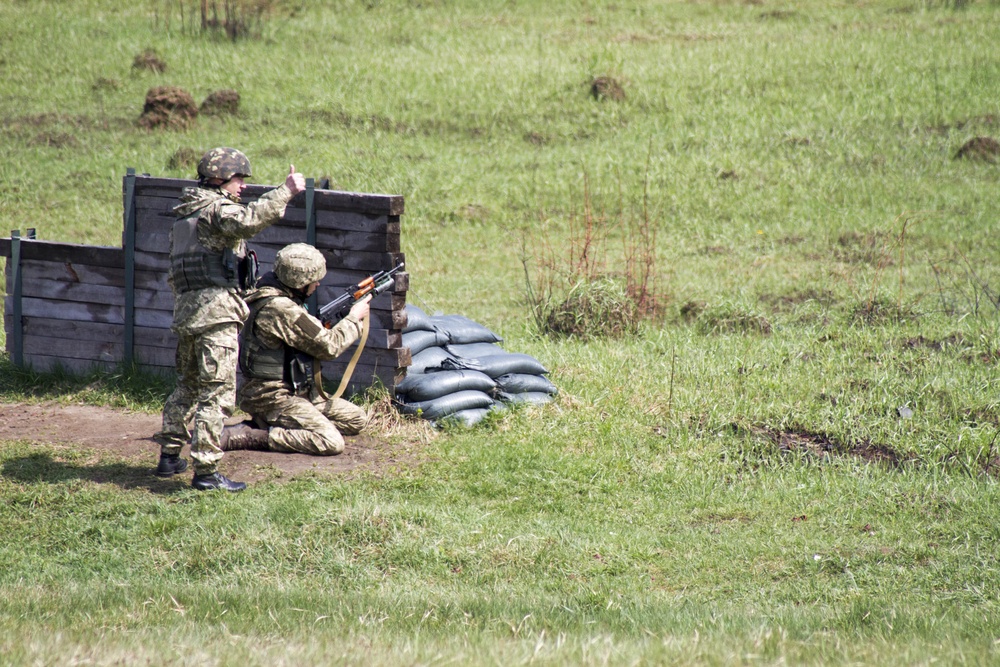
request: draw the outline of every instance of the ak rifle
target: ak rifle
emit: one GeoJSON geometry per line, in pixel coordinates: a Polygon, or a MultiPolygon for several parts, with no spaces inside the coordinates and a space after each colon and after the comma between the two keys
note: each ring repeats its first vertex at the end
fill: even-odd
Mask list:
{"type": "Polygon", "coordinates": [[[394,284],[394,275],[405,267],[401,261],[397,266],[387,271],[381,271],[350,287],[345,288],[345,292],[319,309],[319,317],[325,328],[330,328],[349,314],[351,307],[369,295],[373,298],[386,291],[394,284]]]}

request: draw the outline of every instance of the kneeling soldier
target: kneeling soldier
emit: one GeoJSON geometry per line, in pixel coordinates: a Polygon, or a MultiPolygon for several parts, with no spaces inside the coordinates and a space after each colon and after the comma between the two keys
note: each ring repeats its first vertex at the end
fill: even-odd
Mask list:
{"type": "Polygon", "coordinates": [[[318,287],[326,272],[325,259],[318,250],[307,244],[297,243],[285,247],[277,253],[273,271],[262,276],[255,289],[244,296],[251,313],[240,335],[240,367],[245,380],[238,392],[237,398],[240,409],[252,416],[254,424],[243,423],[226,429],[221,443],[224,450],[251,449],[326,455],[340,454],[344,448],[343,434],[358,434],[368,422],[368,414],[363,408],[343,399],[327,397],[316,385],[311,370],[313,360],[331,360],[345,352],[361,336],[363,320],[368,316],[370,297],[353,305],[348,316],[328,330],[301,305],[318,287]]]}

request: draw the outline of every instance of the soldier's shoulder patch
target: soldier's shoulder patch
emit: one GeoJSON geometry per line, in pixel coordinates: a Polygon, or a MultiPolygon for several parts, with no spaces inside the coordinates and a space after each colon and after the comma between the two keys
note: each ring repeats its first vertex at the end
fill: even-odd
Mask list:
{"type": "Polygon", "coordinates": [[[306,313],[302,313],[295,322],[296,327],[300,329],[305,335],[314,337],[320,333],[323,329],[306,313]]]}

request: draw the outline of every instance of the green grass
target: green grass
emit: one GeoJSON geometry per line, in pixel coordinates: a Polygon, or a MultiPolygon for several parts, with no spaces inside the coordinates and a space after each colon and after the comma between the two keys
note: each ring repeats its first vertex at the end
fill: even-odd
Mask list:
{"type": "MultiPolygon", "coordinates": [[[[40,239],[118,245],[121,235],[121,180],[128,166],[158,176],[191,177],[167,166],[178,149],[235,145],[251,156],[256,183],[280,183],[289,164],[340,189],[404,194],[403,239],[414,304],[467,315],[503,334],[507,348],[539,357],[561,390],[560,401],[539,411],[515,411],[472,431],[451,428],[427,445],[426,462],[381,476],[259,484],[235,498],[196,494],[181,480],[159,483],[132,462],[23,439],[0,443],[0,603],[0,664],[880,664],[995,664],[999,657],[998,488],[998,312],[988,298],[999,289],[995,163],[953,158],[965,140],[1000,134],[998,6],[995,2],[444,2],[289,2],[265,24],[262,39],[231,43],[164,26],[162,3],[10,2],[0,6],[1,230],[37,227],[40,239]],[[549,339],[537,334],[526,301],[522,261],[537,267],[537,243],[566,244],[587,203],[609,224],[650,214],[667,312],[624,340],[549,339]],[[236,88],[243,98],[237,118],[206,118],[185,132],[146,132],[135,126],[147,89],[178,84],[200,101],[215,89],[236,88]],[[624,83],[625,101],[594,100],[588,83],[605,74],[624,83]],[[133,56],[151,47],[168,63],[164,74],[131,70],[133,56]]],[[[127,374],[79,379],[26,373],[0,368],[0,396],[4,401],[73,400],[157,411],[170,386],[127,374]]],[[[622,271],[612,249],[607,270],[622,271]]]]}

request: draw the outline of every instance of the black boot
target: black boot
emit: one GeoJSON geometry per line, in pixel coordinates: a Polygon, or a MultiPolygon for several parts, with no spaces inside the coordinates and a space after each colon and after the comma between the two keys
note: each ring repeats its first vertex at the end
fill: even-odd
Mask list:
{"type": "Polygon", "coordinates": [[[268,430],[255,428],[256,424],[245,420],[239,424],[225,427],[220,437],[220,447],[223,451],[244,450],[269,451],[268,430]]]}
{"type": "Polygon", "coordinates": [[[185,459],[180,458],[179,454],[167,455],[169,454],[161,454],[155,474],[160,477],[168,478],[173,476],[186,470],[189,465],[185,459]]]}
{"type": "Polygon", "coordinates": [[[196,490],[211,490],[220,489],[232,492],[238,492],[244,490],[247,485],[241,482],[235,482],[229,479],[217,472],[201,475],[197,474],[193,476],[192,485],[196,490]]]}

